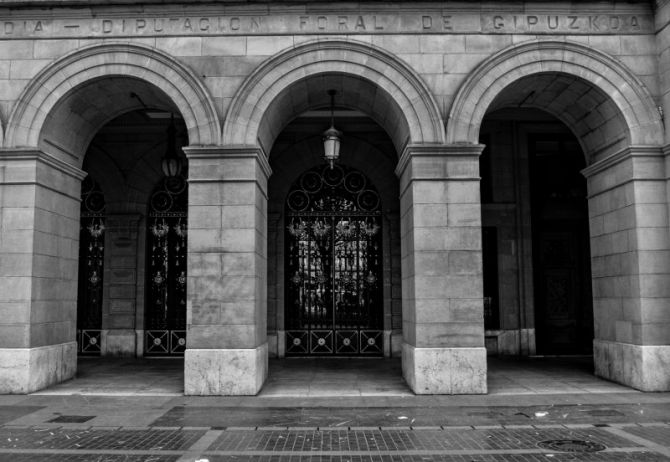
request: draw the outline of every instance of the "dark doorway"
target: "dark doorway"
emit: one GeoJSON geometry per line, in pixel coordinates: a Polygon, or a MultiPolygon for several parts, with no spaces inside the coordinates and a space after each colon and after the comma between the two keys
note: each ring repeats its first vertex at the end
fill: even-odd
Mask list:
{"type": "Polygon", "coordinates": [[[333,168],[320,166],[303,173],[293,184],[287,196],[286,211],[286,355],[356,355],[383,356],[383,321],[381,221],[381,201],[377,191],[366,176],[354,169],[337,165],[333,168]]]}
{"type": "Polygon", "coordinates": [[[528,134],[528,143],[530,170],[534,297],[535,303],[537,350],[541,354],[588,354],[592,353],[593,328],[593,311],[591,291],[590,259],[586,181],[580,172],[586,165],[581,149],[576,139],[568,134],[528,134]]]}

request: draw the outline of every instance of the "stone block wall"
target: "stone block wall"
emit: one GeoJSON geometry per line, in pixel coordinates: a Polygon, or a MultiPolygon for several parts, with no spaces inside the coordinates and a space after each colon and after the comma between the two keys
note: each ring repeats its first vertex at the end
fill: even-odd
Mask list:
{"type": "Polygon", "coordinates": [[[481,217],[479,195],[478,157],[483,145],[432,149],[421,147],[408,147],[400,161],[397,171],[400,177],[400,203],[403,306],[403,341],[402,364],[404,377],[416,394],[434,394],[486,393],[486,352],[484,347],[481,242],[481,217]]]}
{"type": "Polygon", "coordinates": [[[267,179],[271,171],[262,152],[235,148],[188,148],[187,152],[190,167],[189,186],[189,211],[187,331],[188,347],[185,356],[185,393],[189,395],[202,395],[257,394],[267,375],[268,348],[267,341],[267,179]]]}
{"type": "Polygon", "coordinates": [[[0,312],[3,316],[0,326],[0,355],[2,363],[10,363],[0,378],[0,392],[31,392],[70,377],[76,372],[75,321],[79,230],[78,225],[79,206],[78,201],[80,183],[83,173],[38,151],[22,150],[4,153],[0,163],[0,245],[2,257],[0,283],[0,312]]]}
{"type": "Polygon", "coordinates": [[[667,282],[670,274],[670,238],[666,197],[665,159],[659,149],[638,149],[627,150],[604,164],[594,164],[584,171],[588,175],[595,329],[594,353],[597,374],[648,391],[667,389],[670,378],[663,372],[670,361],[670,311],[670,286],[667,282]]]}
{"type": "MultiPolygon", "coordinates": [[[[32,9],[30,1],[14,9],[2,8],[4,35],[0,41],[0,120],[5,128],[3,163],[16,145],[40,147],[65,163],[81,166],[84,146],[112,113],[143,108],[127,96],[134,89],[151,96],[152,105],[182,112],[194,152],[191,179],[189,261],[189,343],[187,393],[256,393],[267,371],[267,176],[267,151],[289,117],[324,103],[299,76],[309,68],[312,85],[325,73],[367,91],[347,96],[346,104],[369,111],[388,132],[398,155],[416,148],[417,157],[401,167],[400,252],[402,283],[403,361],[406,378],[418,392],[482,392],[485,388],[481,318],[481,216],[476,156],[479,116],[497,105],[525,103],[524,85],[516,85],[509,100],[483,98],[487,89],[504,90],[512,78],[524,78],[526,69],[539,74],[573,72],[569,90],[559,99],[561,80],[533,79],[533,88],[542,94],[536,103],[549,111],[562,111],[581,134],[591,160],[607,163],[590,169],[595,290],[599,315],[607,318],[597,328],[602,350],[621,363],[624,353],[611,344],[661,347],[667,343],[665,312],[654,304],[667,302],[667,262],[656,254],[667,251],[669,161],[638,147],[658,144],[660,124],[652,95],[667,110],[666,56],[668,1],[658,0],[654,11],[648,3],[555,2],[555,16],[532,4],[511,4],[499,11],[489,4],[425,5],[425,13],[411,3],[397,4],[376,14],[359,14],[343,6],[292,5],[289,9],[259,4],[257,17],[241,6],[202,5],[195,17],[179,8],[174,18],[165,18],[172,5],[143,4],[141,13],[86,6],[73,19],[68,9],[32,9]],[[479,97],[451,118],[454,102],[471,87],[479,97]],[[527,41],[528,49],[504,62],[504,50],[527,41]],[[464,369],[466,361],[476,366],[468,379],[445,372],[464,369]],[[644,154],[608,159],[625,145],[644,154]],[[285,58],[316,38],[321,41],[302,56],[285,58]],[[296,72],[288,87],[272,86],[290,72],[296,72]],[[200,380],[207,369],[216,368],[216,381],[200,380]],[[323,48],[334,42],[351,44],[327,53],[323,48]],[[287,113],[279,106],[304,93],[287,113]],[[263,73],[279,60],[292,66],[263,73]],[[95,54],[96,46],[113,43],[116,48],[95,54]],[[619,165],[630,166],[631,177],[620,176],[619,165]],[[232,363],[244,365],[227,378],[232,363]],[[610,265],[620,263],[622,273],[613,274],[610,265]],[[508,81],[486,71],[495,67],[508,81]],[[35,85],[35,77],[45,77],[46,85],[35,85]],[[81,61],[63,63],[76,54],[81,61]]],[[[76,271],[77,173],[39,154],[30,179],[14,182],[25,173],[4,169],[2,259],[16,265],[18,275],[0,276],[0,289],[14,282],[2,308],[19,328],[5,328],[4,341],[12,348],[31,348],[26,361],[73,336],[73,275],[76,271]]],[[[132,307],[132,266],[110,267],[109,292],[118,295],[110,324],[126,330],[132,321],[124,310],[132,307]]],[[[142,298],[139,262],[135,272],[136,301],[142,298]]],[[[399,309],[392,284],[392,314],[399,309]]],[[[660,381],[647,377],[641,388],[660,381]]],[[[654,354],[633,348],[638,356],[654,354]]],[[[613,363],[603,355],[598,364],[613,363]]]]}

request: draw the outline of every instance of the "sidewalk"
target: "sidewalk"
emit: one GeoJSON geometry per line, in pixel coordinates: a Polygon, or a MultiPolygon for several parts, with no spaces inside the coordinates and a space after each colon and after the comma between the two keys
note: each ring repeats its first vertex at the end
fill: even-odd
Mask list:
{"type": "MultiPolygon", "coordinates": [[[[296,363],[272,364],[276,383],[268,382],[270,392],[254,397],[186,397],[170,392],[154,395],[132,389],[124,395],[111,393],[65,394],[66,387],[87,389],[93,386],[95,378],[85,372],[80,379],[30,396],[0,396],[0,461],[230,461],[285,461],[308,460],[331,461],[558,461],[577,460],[600,461],[670,461],[670,393],[643,393],[593,378],[585,361],[553,361],[503,361],[491,368],[490,381],[498,392],[483,396],[415,396],[404,387],[392,392],[383,389],[373,396],[336,393],[337,385],[329,396],[281,396],[280,379],[284,374],[316,391],[327,370],[322,361],[307,368],[296,363]],[[560,386],[570,386],[565,394],[551,391],[560,386]]],[[[156,380],[152,386],[160,390],[160,383],[173,383],[180,370],[178,361],[155,362],[142,369],[156,380]]],[[[353,371],[357,378],[348,390],[360,389],[366,382],[369,386],[396,389],[387,380],[397,378],[397,364],[387,363],[385,382],[367,382],[372,376],[363,371],[382,366],[368,362],[366,368],[353,371]]],[[[130,368],[121,361],[114,368],[88,369],[93,375],[123,382],[117,373],[130,368]]],[[[334,378],[353,377],[346,367],[330,368],[334,378]]]]}

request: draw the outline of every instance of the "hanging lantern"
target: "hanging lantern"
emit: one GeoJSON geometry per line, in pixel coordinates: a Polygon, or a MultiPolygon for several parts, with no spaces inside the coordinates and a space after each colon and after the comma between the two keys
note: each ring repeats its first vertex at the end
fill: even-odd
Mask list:
{"type": "Polygon", "coordinates": [[[161,161],[161,167],[163,172],[166,177],[176,177],[181,173],[182,167],[182,163],[176,152],[176,130],[174,122],[174,116],[172,113],[170,125],[168,125],[167,134],[168,135],[166,152],[161,161]]]}
{"type": "Polygon", "coordinates": [[[328,93],[331,98],[331,126],[323,133],[324,151],[324,158],[332,170],[334,163],[339,159],[340,145],[342,132],[338,131],[334,126],[334,97],[337,91],[333,90],[329,90],[328,93]]]}

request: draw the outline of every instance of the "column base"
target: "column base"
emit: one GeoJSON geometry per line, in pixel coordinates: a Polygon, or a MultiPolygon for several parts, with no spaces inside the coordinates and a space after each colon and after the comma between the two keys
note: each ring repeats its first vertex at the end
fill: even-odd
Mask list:
{"type": "Polygon", "coordinates": [[[487,394],[487,376],[486,349],[482,347],[478,348],[418,348],[403,342],[402,351],[402,364],[403,376],[410,387],[416,394],[487,394]]]}
{"type": "Polygon", "coordinates": [[[134,357],[136,354],[136,347],[135,343],[136,339],[136,334],[134,330],[124,329],[112,329],[108,330],[104,330],[102,334],[102,356],[129,357],[134,357]]]}
{"type": "Polygon", "coordinates": [[[600,340],[594,340],[593,344],[595,371],[597,376],[643,391],[670,391],[670,345],[652,345],[648,346],[600,340]]]}
{"type": "Polygon", "coordinates": [[[214,395],[230,396],[239,395],[257,395],[268,375],[268,344],[264,344],[254,349],[186,349],[185,354],[185,381],[184,386],[186,395],[197,395],[201,396],[214,395]]]}
{"type": "Polygon", "coordinates": [[[77,347],[75,341],[61,344],[32,348],[0,348],[0,394],[25,394],[34,392],[69,379],[75,376],[77,367],[77,347]]]}

